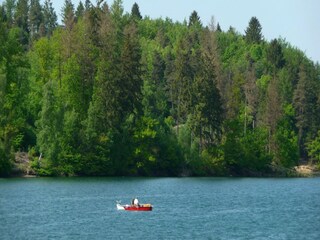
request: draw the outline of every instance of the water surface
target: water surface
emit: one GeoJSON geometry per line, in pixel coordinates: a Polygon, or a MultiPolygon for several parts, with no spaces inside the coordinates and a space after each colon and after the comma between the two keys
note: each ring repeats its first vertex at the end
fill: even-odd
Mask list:
{"type": "Polygon", "coordinates": [[[238,178],[37,178],[33,179],[0,179],[0,239],[300,239],[320,239],[320,178],[266,179],[238,178]],[[129,212],[116,210],[115,202],[120,199],[124,203],[129,203],[133,197],[138,197],[140,202],[151,203],[155,206],[153,212],[129,212]]]}

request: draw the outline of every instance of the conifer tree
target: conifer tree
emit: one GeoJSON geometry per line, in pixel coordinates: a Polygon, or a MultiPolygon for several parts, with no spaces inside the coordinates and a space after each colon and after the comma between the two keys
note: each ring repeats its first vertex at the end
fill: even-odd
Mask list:
{"type": "Polygon", "coordinates": [[[4,4],[5,13],[6,17],[6,22],[7,22],[9,27],[11,27],[13,25],[14,19],[14,13],[16,6],[16,1],[14,0],[6,0],[4,4]]]}
{"type": "Polygon", "coordinates": [[[135,19],[140,20],[142,19],[141,13],[140,12],[139,7],[137,3],[134,3],[132,7],[131,13],[131,17],[132,15],[135,19]]]}
{"type": "Polygon", "coordinates": [[[274,71],[276,71],[276,69],[279,69],[283,67],[285,63],[285,61],[281,45],[277,39],[273,39],[271,42],[267,52],[267,58],[269,61],[274,67],[275,68],[274,71]]]}
{"type": "Polygon", "coordinates": [[[29,20],[29,25],[30,33],[32,38],[37,38],[39,37],[40,27],[43,22],[43,14],[42,7],[39,0],[32,0],[30,1],[29,20]]]}
{"type": "Polygon", "coordinates": [[[249,24],[246,30],[245,31],[245,37],[247,42],[250,43],[260,43],[262,40],[262,27],[259,21],[256,17],[252,17],[249,22],[249,24]]]}
{"type": "Polygon", "coordinates": [[[21,41],[23,45],[27,46],[28,44],[29,36],[28,13],[29,11],[28,0],[19,0],[17,3],[16,10],[14,16],[15,20],[15,24],[22,30],[21,33],[21,41]]]}
{"type": "Polygon", "coordinates": [[[82,18],[85,10],[85,8],[83,4],[82,1],[80,1],[76,11],[75,14],[77,19],[81,18],[81,16],[82,18]]]}
{"type": "Polygon", "coordinates": [[[68,29],[72,29],[72,27],[74,23],[75,19],[74,6],[71,0],[65,0],[64,5],[62,9],[62,21],[68,29]]]}
{"type": "Polygon", "coordinates": [[[202,27],[202,24],[199,16],[197,12],[195,11],[193,11],[190,16],[189,19],[189,26],[188,24],[189,28],[191,26],[197,26],[202,27]]]}
{"type": "Polygon", "coordinates": [[[43,10],[44,24],[46,35],[47,37],[51,36],[54,30],[57,26],[57,16],[52,5],[52,4],[51,0],[46,0],[44,4],[43,10]]]}
{"type": "Polygon", "coordinates": [[[219,22],[218,21],[216,31],[221,32],[222,32],[219,22]]]}
{"type": "Polygon", "coordinates": [[[314,137],[317,133],[318,128],[319,120],[316,119],[318,115],[317,111],[318,89],[317,84],[315,79],[317,79],[313,74],[313,70],[310,69],[312,65],[308,62],[300,63],[300,67],[298,77],[298,83],[294,92],[293,101],[294,106],[296,115],[296,125],[298,129],[298,136],[301,157],[306,157],[305,144],[307,141],[308,135],[314,137]]]}
{"type": "Polygon", "coordinates": [[[85,2],[84,6],[86,11],[91,10],[89,9],[93,6],[92,5],[90,0],[85,0],[85,2]]]}

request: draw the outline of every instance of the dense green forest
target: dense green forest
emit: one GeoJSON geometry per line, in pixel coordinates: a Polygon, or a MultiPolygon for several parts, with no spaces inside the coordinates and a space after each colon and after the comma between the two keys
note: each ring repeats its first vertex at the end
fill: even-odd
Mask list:
{"type": "Polygon", "coordinates": [[[185,22],[174,22],[170,19],[153,19],[142,17],[138,5],[134,4],[130,13],[125,13],[121,0],[115,0],[109,5],[100,0],[96,5],[87,0],[75,7],[71,0],[65,0],[61,15],[63,25],[57,25],[57,15],[53,9],[51,0],[45,0],[43,5],[39,0],[5,0],[0,7],[0,176],[11,175],[16,152],[28,152],[33,171],[38,175],[71,176],[187,176],[266,175],[289,169],[303,161],[320,164],[320,65],[312,61],[301,51],[282,39],[266,41],[263,36],[263,28],[256,16],[248,20],[248,26],[243,36],[232,27],[224,32],[213,19],[206,27],[195,10],[185,22]]]}

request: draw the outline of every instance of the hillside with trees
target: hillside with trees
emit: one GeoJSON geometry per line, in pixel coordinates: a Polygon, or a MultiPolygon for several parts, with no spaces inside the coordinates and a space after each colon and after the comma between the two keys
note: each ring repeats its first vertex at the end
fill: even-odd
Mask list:
{"type": "Polygon", "coordinates": [[[32,172],[42,176],[259,176],[281,174],[302,162],[320,163],[320,66],[309,59],[303,52],[281,38],[268,41],[263,38],[263,28],[256,17],[250,18],[244,36],[231,27],[225,32],[214,20],[206,27],[197,12],[193,11],[186,22],[174,22],[170,19],[151,19],[141,15],[138,4],[134,4],[130,13],[125,13],[121,0],[115,0],[110,6],[101,0],[95,5],[87,0],[76,6],[69,0],[65,0],[62,12],[62,25],[58,25],[57,16],[50,0],[45,0],[43,5],[37,0],[5,0],[0,7],[0,176],[12,175],[16,152],[28,152],[32,172]]]}

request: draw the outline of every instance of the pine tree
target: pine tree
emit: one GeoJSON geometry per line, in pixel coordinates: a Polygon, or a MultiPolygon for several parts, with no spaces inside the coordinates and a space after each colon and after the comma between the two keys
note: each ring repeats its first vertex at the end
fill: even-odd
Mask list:
{"type": "Polygon", "coordinates": [[[189,27],[192,26],[202,27],[202,25],[199,15],[198,17],[198,13],[195,11],[193,11],[190,16],[189,19],[189,25],[188,25],[189,27]]]}
{"type": "Polygon", "coordinates": [[[193,78],[190,57],[192,53],[192,47],[188,43],[186,38],[179,41],[176,57],[174,64],[174,69],[173,78],[171,83],[172,93],[173,93],[172,98],[172,103],[174,104],[175,114],[173,117],[175,120],[177,126],[178,126],[177,130],[179,130],[179,125],[183,123],[187,120],[188,110],[191,106],[192,98],[192,84],[193,78]]]}
{"type": "Polygon", "coordinates": [[[6,0],[4,4],[5,13],[6,17],[6,22],[8,23],[8,27],[11,27],[13,25],[14,21],[14,13],[16,6],[16,1],[14,0],[6,0]]]}
{"type": "Polygon", "coordinates": [[[216,31],[221,32],[222,32],[222,30],[218,21],[216,31]]]}
{"type": "Polygon", "coordinates": [[[134,3],[132,7],[131,13],[131,17],[132,15],[135,19],[140,20],[142,19],[141,13],[140,12],[139,7],[137,3],[134,3]]]}
{"type": "Polygon", "coordinates": [[[92,6],[91,1],[89,0],[85,0],[85,2],[84,6],[86,11],[90,10],[92,6]]]}
{"type": "Polygon", "coordinates": [[[111,17],[115,26],[115,31],[116,29],[117,34],[116,34],[119,39],[117,40],[120,40],[122,33],[123,35],[124,25],[124,20],[123,16],[124,12],[123,4],[122,0],[114,0],[113,4],[112,4],[110,9],[111,15],[111,17]]]}
{"type": "Polygon", "coordinates": [[[246,35],[245,36],[247,42],[250,43],[260,43],[262,40],[262,29],[261,25],[259,21],[256,17],[252,17],[249,22],[249,24],[245,32],[246,35]]]}
{"type": "Polygon", "coordinates": [[[164,77],[165,67],[165,63],[161,56],[160,52],[155,52],[153,56],[152,64],[153,68],[151,74],[151,76],[146,79],[144,83],[144,96],[143,100],[145,111],[144,109],[144,114],[153,118],[154,119],[158,119],[162,121],[169,115],[167,103],[167,98],[165,90],[166,84],[164,77]]]}
{"type": "Polygon", "coordinates": [[[76,11],[75,14],[77,19],[81,18],[82,17],[83,17],[85,9],[84,5],[83,5],[82,1],[80,1],[76,11]]]}
{"type": "Polygon", "coordinates": [[[44,4],[43,13],[44,20],[44,24],[46,35],[47,37],[51,36],[54,30],[57,26],[57,16],[52,5],[52,4],[51,0],[46,0],[44,4]]]}
{"type": "Polygon", "coordinates": [[[213,144],[217,144],[221,134],[222,116],[222,106],[221,101],[220,94],[217,88],[217,84],[216,77],[214,70],[215,69],[208,55],[202,53],[200,60],[200,64],[195,77],[193,91],[194,89],[195,99],[193,118],[194,135],[199,137],[199,147],[200,153],[204,145],[210,146],[213,144]]]}
{"type": "Polygon", "coordinates": [[[319,120],[316,119],[318,115],[317,110],[318,90],[316,77],[312,69],[312,65],[308,62],[303,62],[300,66],[298,78],[298,83],[294,92],[294,96],[293,102],[295,110],[298,132],[300,152],[302,157],[306,157],[305,143],[308,141],[308,137],[315,137],[319,126],[319,120]]]}
{"type": "Polygon", "coordinates": [[[124,43],[121,56],[121,78],[123,86],[123,90],[122,94],[126,96],[122,101],[123,109],[128,113],[134,113],[135,110],[137,113],[141,112],[141,90],[142,86],[141,71],[141,50],[138,37],[138,30],[136,24],[132,23],[125,28],[124,33],[124,43]]]}
{"type": "Polygon", "coordinates": [[[72,29],[75,19],[74,6],[71,0],[65,0],[64,5],[62,9],[62,21],[68,29],[72,29]]]}
{"type": "Polygon", "coordinates": [[[267,52],[267,58],[271,64],[272,64],[275,69],[273,71],[275,72],[277,68],[278,69],[282,68],[285,64],[285,61],[281,44],[279,42],[277,39],[275,39],[271,41],[271,42],[267,52]]]}
{"type": "Polygon", "coordinates": [[[30,1],[29,20],[29,26],[31,38],[35,39],[39,37],[39,33],[40,27],[43,22],[43,19],[42,8],[39,0],[32,0],[30,1]]]}
{"type": "Polygon", "coordinates": [[[21,32],[22,36],[21,37],[21,43],[26,46],[28,45],[29,38],[28,13],[29,11],[28,0],[19,0],[17,3],[16,10],[14,15],[15,23],[22,31],[21,32]]]}

